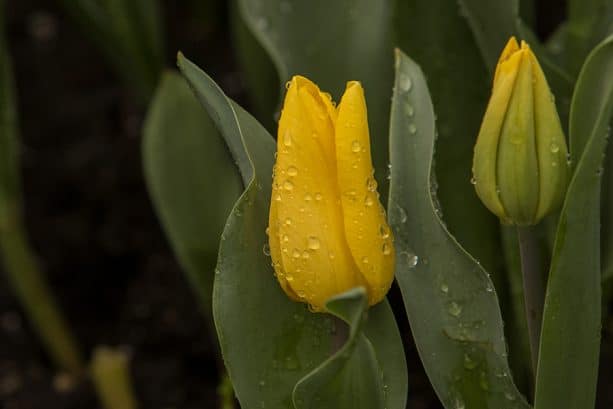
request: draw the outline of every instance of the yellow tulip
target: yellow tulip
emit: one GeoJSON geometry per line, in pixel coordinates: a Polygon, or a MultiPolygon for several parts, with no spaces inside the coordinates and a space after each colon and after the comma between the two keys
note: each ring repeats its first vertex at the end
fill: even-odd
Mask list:
{"type": "Polygon", "coordinates": [[[335,107],[329,94],[323,92],[307,78],[295,75],[289,83],[279,124],[268,232],[270,249],[275,274],[282,288],[291,299],[308,303],[312,311],[323,311],[329,298],[358,286],[366,288],[370,305],[376,304],[384,298],[392,283],[394,266],[394,251],[392,234],[386,221],[385,212],[380,202],[371,159],[366,106],[362,85],[356,81],[349,82],[339,105],[335,107]]]}
{"type": "Polygon", "coordinates": [[[491,97],[485,114],[474,150],[473,171],[473,181],[478,195],[487,208],[495,214],[506,224],[523,225],[535,224],[548,214],[558,208],[563,200],[569,177],[568,153],[565,139],[552,95],[543,72],[535,56],[528,45],[523,40],[520,47],[513,36],[502,52],[496,69],[491,97]]]}

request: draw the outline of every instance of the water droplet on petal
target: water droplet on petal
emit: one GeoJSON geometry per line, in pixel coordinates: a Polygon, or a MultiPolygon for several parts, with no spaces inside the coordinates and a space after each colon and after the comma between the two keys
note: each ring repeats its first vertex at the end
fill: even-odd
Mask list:
{"type": "Polygon", "coordinates": [[[298,249],[294,249],[292,252],[292,257],[295,258],[299,258],[301,255],[300,251],[298,249]]]}
{"type": "Polygon", "coordinates": [[[369,261],[368,257],[364,256],[361,261],[363,262],[361,263],[368,264],[369,262],[369,261]]]}
{"type": "Polygon", "coordinates": [[[386,225],[380,225],[379,232],[379,233],[383,239],[387,239],[390,235],[389,230],[386,225]]]}
{"type": "Polygon", "coordinates": [[[559,152],[560,147],[555,143],[552,143],[550,147],[550,149],[551,153],[555,153],[559,152]]]}
{"type": "Polygon", "coordinates": [[[351,148],[352,152],[357,153],[361,151],[361,146],[359,142],[360,141],[354,140],[352,143],[351,148]]]}
{"type": "Polygon", "coordinates": [[[391,247],[389,243],[384,243],[382,247],[382,253],[385,255],[390,255],[392,250],[391,251],[391,247]]]}
{"type": "Polygon", "coordinates": [[[286,224],[284,225],[290,226],[292,223],[292,219],[290,218],[286,218],[284,222],[286,224]]]}
{"type": "Polygon", "coordinates": [[[415,134],[417,132],[417,128],[416,128],[415,124],[412,123],[408,125],[408,129],[410,133],[411,134],[415,134]]]}
{"type": "Polygon", "coordinates": [[[365,206],[369,207],[373,205],[374,201],[373,201],[372,197],[368,196],[367,195],[364,202],[365,206]]]}
{"type": "Polygon", "coordinates": [[[377,187],[377,183],[375,179],[373,178],[368,178],[366,182],[366,186],[368,191],[373,192],[375,191],[377,187]]]}
{"type": "Polygon", "coordinates": [[[472,185],[476,185],[477,183],[477,179],[473,176],[470,180],[470,182],[472,185]]]}
{"type": "Polygon", "coordinates": [[[320,248],[320,242],[318,238],[314,236],[310,236],[308,239],[308,248],[312,250],[316,250],[320,248]]]}
{"type": "Polygon", "coordinates": [[[265,256],[270,256],[270,248],[268,243],[265,243],[262,250],[265,256]]]}
{"type": "Polygon", "coordinates": [[[317,201],[321,201],[323,197],[321,193],[316,193],[315,196],[315,200],[317,201]]]}
{"type": "Polygon", "coordinates": [[[449,292],[449,288],[447,284],[446,283],[442,283],[440,288],[441,292],[442,292],[446,294],[449,292]]]}
{"type": "Polygon", "coordinates": [[[291,181],[287,180],[283,183],[283,188],[288,191],[292,191],[294,187],[293,183],[291,181]]]}
{"type": "Polygon", "coordinates": [[[286,131],[284,135],[283,140],[284,145],[288,147],[292,145],[292,139],[291,134],[288,129],[288,131],[286,131]]]}
{"type": "Polygon", "coordinates": [[[308,202],[312,200],[312,196],[308,193],[306,195],[305,193],[304,200],[305,201],[307,201],[308,202]]]}
{"type": "Polygon", "coordinates": [[[292,166],[289,166],[287,170],[287,174],[290,176],[296,176],[298,173],[298,169],[296,167],[292,166]]]}

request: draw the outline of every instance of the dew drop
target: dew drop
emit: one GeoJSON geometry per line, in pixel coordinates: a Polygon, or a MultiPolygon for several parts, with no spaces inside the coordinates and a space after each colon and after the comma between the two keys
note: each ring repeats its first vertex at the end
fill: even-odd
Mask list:
{"type": "Polygon", "coordinates": [[[290,226],[292,223],[292,219],[288,217],[288,218],[285,219],[284,224],[288,226],[290,226]]]}
{"type": "Polygon", "coordinates": [[[404,74],[400,74],[399,80],[399,84],[400,88],[403,92],[407,92],[411,90],[412,86],[412,81],[410,77],[408,75],[404,74]]]}
{"type": "Polygon", "coordinates": [[[407,103],[405,106],[405,112],[407,116],[412,117],[414,116],[414,109],[412,105],[407,103]]]}
{"type": "Polygon", "coordinates": [[[559,152],[559,147],[556,143],[552,143],[550,147],[550,149],[551,153],[555,153],[559,152]]]}
{"type": "Polygon", "coordinates": [[[291,134],[288,129],[288,131],[286,131],[284,135],[283,140],[284,145],[288,147],[292,145],[292,141],[291,134]]]}
{"type": "Polygon", "coordinates": [[[416,128],[415,124],[411,123],[408,125],[408,129],[410,133],[411,134],[415,134],[417,132],[417,128],[416,128]]]}
{"type": "Polygon", "coordinates": [[[288,274],[285,278],[287,282],[293,282],[294,278],[293,276],[288,274]]]}
{"type": "Polygon", "coordinates": [[[372,178],[368,178],[366,182],[366,186],[368,191],[373,192],[376,190],[377,186],[377,182],[372,178]]]}
{"type": "Polygon", "coordinates": [[[445,293],[446,295],[449,291],[449,288],[447,284],[446,283],[442,283],[444,284],[441,284],[440,288],[441,292],[445,293]]]}
{"type": "Polygon", "coordinates": [[[381,225],[379,229],[379,233],[380,235],[383,239],[387,239],[390,235],[389,229],[386,226],[382,225],[381,225]]]}
{"type": "Polygon", "coordinates": [[[281,201],[281,195],[277,193],[274,198],[276,202],[277,201],[281,201]]]}
{"type": "Polygon", "coordinates": [[[288,191],[292,191],[294,187],[293,183],[291,181],[287,180],[283,183],[283,188],[288,191]]]}
{"type": "Polygon", "coordinates": [[[449,314],[455,317],[457,317],[461,314],[462,310],[462,306],[456,302],[454,301],[449,304],[448,309],[449,314]]]}
{"type": "Polygon", "coordinates": [[[383,255],[390,255],[392,250],[390,244],[388,243],[384,243],[382,247],[382,251],[383,255]]]}
{"type": "Polygon", "coordinates": [[[352,152],[357,153],[361,151],[361,146],[359,142],[360,141],[354,140],[352,143],[351,148],[352,152]]]}
{"type": "Polygon", "coordinates": [[[290,176],[296,176],[298,173],[298,169],[296,167],[292,166],[289,166],[287,170],[287,174],[290,176]]]}
{"type": "Polygon", "coordinates": [[[369,261],[368,257],[364,256],[361,261],[363,262],[361,263],[368,264],[369,262],[369,261]]]}
{"type": "Polygon", "coordinates": [[[265,243],[263,246],[262,250],[264,255],[266,256],[270,256],[270,248],[268,243],[265,243]]]}
{"type": "Polygon", "coordinates": [[[289,240],[289,236],[287,235],[283,235],[284,236],[282,238],[283,242],[288,242],[289,240]]]}
{"type": "Polygon", "coordinates": [[[292,252],[292,257],[295,258],[300,258],[301,254],[299,250],[298,249],[294,249],[292,252]]]}
{"type": "Polygon", "coordinates": [[[323,197],[321,193],[316,193],[315,196],[315,200],[317,201],[321,201],[323,197]]]}
{"type": "Polygon", "coordinates": [[[288,89],[289,89],[291,85],[291,81],[287,81],[285,84],[285,88],[288,89]]]}
{"type": "Polygon", "coordinates": [[[476,185],[477,183],[477,179],[473,176],[470,180],[470,182],[472,185],[476,185]]]}
{"type": "Polygon", "coordinates": [[[365,206],[370,207],[372,206],[374,202],[372,198],[373,197],[367,196],[366,197],[364,202],[365,206]]]}
{"type": "Polygon", "coordinates": [[[310,256],[310,255],[307,251],[303,251],[302,254],[302,259],[306,259],[305,260],[309,258],[310,256]]]}
{"type": "Polygon", "coordinates": [[[312,250],[316,250],[320,248],[321,244],[320,245],[320,241],[317,237],[313,236],[310,236],[308,239],[308,248],[312,250]]]}
{"type": "Polygon", "coordinates": [[[305,193],[304,200],[304,201],[309,202],[312,200],[312,196],[308,193],[306,195],[305,193]]]}

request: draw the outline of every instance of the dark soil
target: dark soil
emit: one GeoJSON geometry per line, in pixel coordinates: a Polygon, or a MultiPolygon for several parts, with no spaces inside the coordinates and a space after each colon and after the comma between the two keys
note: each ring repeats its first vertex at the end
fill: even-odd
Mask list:
{"type": "MultiPolygon", "coordinates": [[[[140,131],[145,109],[106,64],[104,58],[54,2],[39,0],[7,0],[8,36],[18,88],[20,123],[22,134],[22,169],[27,229],[42,266],[85,353],[100,344],[123,346],[130,351],[135,388],[142,408],[158,409],[205,409],[217,407],[217,357],[195,299],[171,252],[151,206],[142,177],[140,155],[140,131]]],[[[100,407],[90,384],[68,385],[65,378],[57,374],[41,349],[4,277],[0,273],[0,407],[6,409],[95,409],[100,407]]],[[[188,10],[189,1],[165,1],[165,21],[167,32],[168,67],[172,67],[176,50],[180,49],[218,80],[231,97],[245,104],[245,95],[230,45],[226,9],[201,25],[188,10]]],[[[410,387],[408,408],[413,409],[440,409],[417,356],[406,321],[401,319],[406,340],[410,387]]],[[[602,389],[611,384],[613,349],[610,337],[605,336],[602,389]]],[[[613,399],[602,396],[599,408],[613,408],[613,399]]],[[[392,292],[392,301],[402,309],[397,292],[392,292]]]]}

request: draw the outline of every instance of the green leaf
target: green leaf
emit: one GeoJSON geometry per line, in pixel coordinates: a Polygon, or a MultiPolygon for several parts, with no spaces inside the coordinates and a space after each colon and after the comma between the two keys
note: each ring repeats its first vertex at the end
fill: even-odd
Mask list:
{"type": "Polygon", "coordinates": [[[210,317],[212,287],[219,242],[225,221],[235,202],[242,192],[243,185],[231,157],[213,123],[206,114],[182,77],[174,72],[168,71],[164,75],[150,108],[145,123],[142,149],[145,177],[153,203],[175,253],[198,295],[203,308],[210,317]]]}
{"type": "MultiPolygon", "coordinates": [[[[439,186],[438,195],[448,228],[469,253],[482,262],[487,269],[495,273],[494,278],[500,280],[503,266],[500,256],[499,220],[485,208],[476,195],[474,187],[470,185],[473,149],[487,102],[490,85],[487,72],[466,21],[459,15],[456,7],[450,7],[448,0],[421,0],[410,2],[399,2],[396,12],[398,40],[401,48],[418,61],[427,76],[436,80],[429,82],[429,89],[437,116],[438,140],[435,169],[439,186]],[[454,52],[449,50],[462,50],[454,52]]],[[[497,289],[502,287],[495,282],[497,289]]]]}
{"type": "Polygon", "coordinates": [[[247,26],[238,9],[238,0],[233,0],[231,4],[230,19],[234,44],[238,61],[244,76],[245,84],[249,91],[249,95],[254,111],[254,115],[265,128],[271,131],[275,128],[274,113],[276,111],[279,99],[279,78],[270,57],[247,26]]]}
{"type": "Polygon", "coordinates": [[[316,0],[296,2],[272,0],[239,0],[239,12],[256,37],[271,56],[283,85],[295,74],[304,75],[319,85],[321,89],[332,94],[338,102],[348,80],[362,81],[368,103],[371,140],[376,176],[383,191],[387,189],[387,165],[388,161],[387,136],[392,79],[392,69],[389,63],[392,52],[391,0],[376,1],[360,0],[316,0]]]}
{"type": "Polygon", "coordinates": [[[613,106],[613,37],[609,37],[591,53],[585,63],[579,76],[573,97],[570,118],[570,152],[576,164],[559,221],[546,294],[536,386],[535,409],[563,408],[568,409],[580,409],[593,408],[595,403],[601,323],[600,224],[600,198],[602,163],[613,106]]]}
{"type": "Polygon", "coordinates": [[[344,321],[350,328],[349,338],[341,349],[319,367],[299,381],[294,390],[293,397],[294,406],[298,409],[368,409],[385,408],[384,389],[379,371],[376,353],[371,343],[362,332],[362,326],[366,318],[366,311],[368,307],[366,293],[363,288],[356,288],[336,297],[327,302],[326,307],[329,312],[344,321]],[[341,390],[352,391],[353,393],[338,394],[341,390]]]}
{"type": "Polygon", "coordinates": [[[109,62],[127,84],[135,88],[143,100],[147,99],[154,91],[163,67],[164,57],[163,30],[161,22],[161,13],[158,0],[59,0],[67,11],[81,28],[102,51],[109,62]]]}
{"type": "MultiPolygon", "coordinates": [[[[297,382],[309,374],[309,383],[315,382],[319,376],[326,377],[330,374],[318,366],[332,356],[346,340],[346,333],[330,315],[310,313],[304,304],[292,302],[283,292],[275,277],[267,251],[267,238],[265,232],[267,225],[275,144],[271,136],[245,111],[227,98],[212,80],[188,60],[179,55],[179,66],[217,126],[237,163],[247,187],[228,219],[222,237],[214,286],[213,303],[215,322],[225,362],[239,401],[244,409],[267,408],[292,408],[292,393],[297,382]]],[[[378,385],[369,385],[365,392],[378,394],[377,386],[386,385],[385,402],[388,409],[401,409],[405,407],[407,382],[406,366],[400,337],[388,302],[383,302],[369,310],[363,332],[374,348],[377,358],[376,375],[383,378],[378,385]]],[[[299,388],[298,394],[305,401],[315,390],[299,388]]],[[[342,389],[349,386],[340,384],[336,398],[356,391],[342,389]]],[[[366,373],[361,375],[369,378],[374,375],[366,373]]],[[[337,311],[336,303],[331,307],[337,311]]]]}
{"type": "Polygon", "coordinates": [[[397,256],[396,275],[419,353],[430,380],[443,404],[449,409],[461,407],[485,409],[530,408],[513,383],[508,364],[502,320],[495,291],[487,273],[457,242],[449,233],[440,217],[432,173],[435,138],[434,113],[424,77],[419,67],[398,50],[396,64],[396,82],[392,105],[390,146],[392,169],[392,177],[388,209],[392,228],[395,234],[397,256]],[[414,115],[407,115],[410,107],[414,115]]]}
{"type": "Polygon", "coordinates": [[[529,43],[536,54],[548,79],[549,84],[557,98],[557,105],[560,115],[563,119],[567,118],[569,98],[572,91],[572,77],[561,67],[556,65],[554,57],[545,46],[541,45],[537,37],[528,26],[523,23],[519,16],[518,0],[459,0],[463,13],[466,17],[491,73],[493,73],[500,54],[509,38],[514,35],[518,35],[529,43]]]}
{"type": "Polygon", "coordinates": [[[566,61],[567,69],[575,74],[579,72],[584,61],[590,50],[606,37],[613,33],[613,3],[609,0],[568,0],[568,17],[566,35],[567,52],[566,57],[566,61]]]}
{"type": "Polygon", "coordinates": [[[493,72],[501,52],[510,37],[516,33],[516,19],[518,19],[518,0],[459,0],[460,11],[467,19],[472,30],[485,62],[491,72],[493,72]]]}

